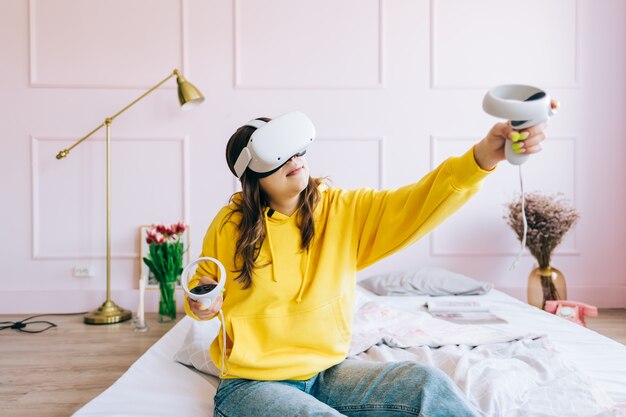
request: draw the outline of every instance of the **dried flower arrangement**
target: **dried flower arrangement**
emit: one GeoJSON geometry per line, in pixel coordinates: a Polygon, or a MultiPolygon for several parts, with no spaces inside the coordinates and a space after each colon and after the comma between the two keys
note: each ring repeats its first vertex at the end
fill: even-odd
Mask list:
{"type": "MultiPolygon", "coordinates": [[[[525,210],[528,227],[526,246],[537,261],[541,269],[550,266],[551,257],[554,250],[560,243],[565,235],[580,217],[578,212],[568,204],[566,200],[561,194],[553,195],[544,195],[536,192],[525,194],[525,210]]],[[[505,218],[508,224],[521,242],[524,230],[521,205],[521,198],[518,198],[507,204],[508,214],[505,218]]]]}
{"type": "MultiPolygon", "coordinates": [[[[525,194],[525,211],[528,229],[527,228],[526,246],[537,261],[540,269],[550,268],[552,254],[554,250],[561,242],[564,236],[578,220],[580,216],[577,210],[570,206],[566,199],[561,194],[551,195],[546,195],[537,192],[525,194]]],[[[508,224],[515,233],[519,241],[523,240],[524,226],[522,212],[522,199],[519,197],[506,204],[508,212],[505,218],[508,224]]],[[[558,294],[551,279],[542,276],[542,285],[544,293],[544,300],[558,299],[558,294]]]]}

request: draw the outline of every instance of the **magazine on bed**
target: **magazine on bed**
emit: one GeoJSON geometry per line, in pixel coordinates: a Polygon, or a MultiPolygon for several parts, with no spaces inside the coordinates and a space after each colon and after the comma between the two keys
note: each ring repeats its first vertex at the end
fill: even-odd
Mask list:
{"type": "Polygon", "coordinates": [[[427,302],[427,307],[429,312],[433,317],[459,324],[488,324],[507,323],[507,321],[490,312],[488,304],[477,301],[463,300],[435,300],[427,302]]]}

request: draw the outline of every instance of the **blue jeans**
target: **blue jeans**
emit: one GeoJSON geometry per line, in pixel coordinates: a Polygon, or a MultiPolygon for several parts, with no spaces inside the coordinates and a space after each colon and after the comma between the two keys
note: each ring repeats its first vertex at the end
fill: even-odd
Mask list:
{"type": "Polygon", "coordinates": [[[241,379],[222,379],[215,397],[215,417],[270,417],[323,416],[361,416],[376,417],[388,416],[453,417],[478,416],[465,399],[463,394],[445,374],[436,368],[423,366],[415,362],[398,362],[388,363],[353,360],[348,359],[305,381],[260,381],[241,379]]]}

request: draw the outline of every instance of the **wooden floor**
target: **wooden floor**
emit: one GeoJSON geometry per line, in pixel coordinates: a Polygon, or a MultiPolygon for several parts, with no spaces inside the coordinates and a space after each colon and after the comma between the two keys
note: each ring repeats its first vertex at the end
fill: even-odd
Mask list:
{"type": "Polygon", "coordinates": [[[597,332],[626,345],[626,309],[601,309],[597,318],[587,318],[586,321],[587,327],[597,332]]]}
{"type": "MultiPolygon", "coordinates": [[[[111,325],[84,325],[82,316],[47,316],[40,319],[55,322],[59,326],[39,334],[29,334],[10,329],[0,331],[0,417],[67,417],[102,392],[119,378],[135,360],[176,323],[158,323],[155,314],[147,314],[149,329],[146,333],[134,332],[130,322],[111,325]]],[[[588,327],[626,345],[626,309],[608,309],[600,311],[599,318],[588,319],[588,327]]],[[[29,315],[0,315],[0,322],[22,320],[29,315]]]]}
{"type": "MultiPolygon", "coordinates": [[[[68,417],[115,382],[128,368],[131,364],[176,323],[158,323],[156,314],[147,314],[146,319],[149,329],[145,332],[135,332],[130,321],[109,325],[87,325],[83,323],[83,316],[47,316],[36,319],[51,321],[59,326],[41,333],[33,334],[23,333],[13,329],[0,330],[0,417],[68,417]]],[[[0,322],[22,320],[30,315],[0,315],[0,322]]],[[[180,312],[179,319],[184,315],[180,312]]]]}

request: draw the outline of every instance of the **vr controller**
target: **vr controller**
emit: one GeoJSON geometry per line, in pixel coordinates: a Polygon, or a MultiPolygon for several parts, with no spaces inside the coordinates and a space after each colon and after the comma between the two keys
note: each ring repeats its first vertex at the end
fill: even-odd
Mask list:
{"type": "Polygon", "coordinates": [[[215,301],[216,297],[222,293],[226,280],[226,272],[222,263],[217,259],[210,257],[200,257],[187,265],[183,270],[181,276],[181,285],[185,293],[192,299],[201,302],[202,306],[208,308],[215,301]],[[210,284],[200,285],[190,290],[188,287],[189,279],[189,274],[194,266],[201,262],[205,262],[207,261],[215,263],[219,269],[219,280],[217,284],[210,284]]]}
{"type": "Polygon", "coordinates": [[[247,169],[259,174],[268,173],[278,168],[287,162],[295,155],[302,154],[315,139],[315,128],[311,120],[304,113],[294,111],[279,116],[268,122],[260,120],[251,120],[245,125],[257,128],[252,134],[246,147],[242,150],[235,163],[234,168],[236,174],[239,179],[247,169]]]}
{"type": "MultiPolygon", "coordinates": [[[[511,126],[516,130],[523,130],[548,120],[556,111],[559,105],[557,101],[551,100],[546,92],[533,86],[513,84],[496,86],[487,92],[483,100],[483,108],[485,112],[493,116],[509,120],[511,126]]],[[[529,155],[515,153],[514,142],[508,141],[505,147],[505,157],[512,165],[520,165],[527,161],[529,155]]]]}

